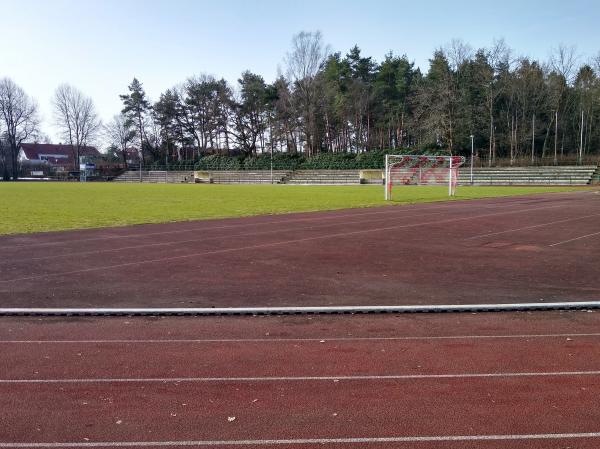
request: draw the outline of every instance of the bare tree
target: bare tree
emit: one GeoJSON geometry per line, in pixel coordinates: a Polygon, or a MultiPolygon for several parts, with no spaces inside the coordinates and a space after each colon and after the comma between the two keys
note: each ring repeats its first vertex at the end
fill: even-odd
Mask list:
{"type": "Polygon", "coordinates": [[[452,70],[456,71],[460,69],[461,65],[465,62],[473,58],[474,54],[472,47],[460,39],[455,38],[450,41],[442,50],[443,54],[445,55],[449,62],[452,70]]]}
{"type": "Polygon", "coordinates": [[[56,90],[53,102],[56,124],[65,140],[71,145],[76,166],[78,169],[80,161],[81,152],[97,135],[101,128],[101,123],[96,112],[92,99],[84,95],[81,91],[70,85],[66,84],[62,84],[56,90]]]}
{"type": "Polygon", "coordinates": [[[285,62],[287,66],[287,77],[293,84],[300,101],[303,115],[303,124],[309,155],[313,154],[317,149],[316,135],[317,131],[317,107],[319,102],[317,96],[317,76],[324,66],[330,53],[329,45],[324,44],[321,31],[314,32],[301,32],[295,35],[292,40],[292,50],[286,55],[285,62]]]}
{"type": "Polygon", "coordinates": [[[589,64],[595,71],[596,73],[600,73],[600,50],[595,56],[591,57],[589,64]]]}
{"type": "Polygon", "coordinates": [[[565,81],[570,85],[574,82],[579,58],[577,54],[575,46],[568,46],[561,44],[552,50],[549,62],[550,68],[558,74],[564,77],[565,81]]]}
{"type": "Polygon", "coordinates": [[[320,31],[312,32],[305,32],[304,31],[295,35],[292,40],[292,51],[287,54],[285,61],[287,64],[287,75],[295,82],[314,79],[323,66],[330,53],[329,46],[325,45],[320,31]]]}
{"type": "MultiPolygon", "coordinates": [[[[552,50],[548,64],[550,73],[549,77],[551,92],[551,103],[555,112],[551,116],[550,128],[554,122],[554,164],[557,164],[558,146],[558,135],[561,128],[560,123],[565,107],[566,109],[565,96],[569,86],[572,86],[575,80],[576,71],[578,63],[578,58],[575,46],[568,46],[561,44],[552,50]]],[[[544,150],[546,143],[544,141],[544,150]]]]}
{"type": "Polygon", "coordinates": [[[103,127],[104,133],[110,145],[117,149],[120,157],[125,165],[127,165],[127,153],[131,143],[133,142],[136,136],[136,131],[129,120],[121,114],[122,115],[115,115],[112,120],[103,127]]]}
{"type": "MultiPolygon", "coordinates": [[[[0,82],[0,121],[8,150],[13,179],[17,179],[18,175],[18,154],[21,143],[35,135],[38,130],[39,125],[38,108],[36,103],[10,78],[3,78],[0,82]]],[[[5,161],[4,179],[8,179],[8,161],[5,161]]]]}
{"type": "Polygon", "coordinates": [[[513,54],[513,50],[511,49],[503,38],[498,39],[494,39],[490,48],[487,53],[490,64],[494,67],[495,71],[497,72],[501,70],[509,70],[513,65],[515,61],[513,54]]]}
{"type": "Polygon", "coordinates": [[[9,147],[4,137],[5,135],[3,123],[3,119],[0,123],[0,170],[2,171],[1,175],[3,180],[9,180],[10,176],[9,175],[8,165],[8,161],[10,157],[9,147]]]}
{"type": "Polygon", "coordinates": [[[512,51],[507,45],[504,39],[494,40],[490,49],[485,53],[489,66],[491,70],[485,84],[486,105],[489,118],[489,152],[488,163],[490,167],[495,162],[496,154],[496,145],[494,113],[496,110],[496,101],[500,96],[505,88],[506,75],[508,74],[512,63],[511,58],[512,51]]]}
{"type": "MultiPolygon", "coordinates": [[[[10,148],[8,144],[4,138],[0,137],[0,167],[1,172],[0,175],[4,181],[10,180],[9,162],[10,160],[10,148]]],[[[0,136],[4,134],[2,129],[0,126],[0,136]]]]}

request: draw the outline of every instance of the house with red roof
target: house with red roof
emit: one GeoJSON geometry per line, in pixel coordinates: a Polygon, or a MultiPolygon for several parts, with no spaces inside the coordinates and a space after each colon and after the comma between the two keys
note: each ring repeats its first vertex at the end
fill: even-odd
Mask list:
{"type": "MultiPolygon", "coordinates": [[[[79,170],[76,166],[76,149],[73,145],[58,144],[24,143],[20,146],[18,158],[19,163],[26,163],[31,166],[40,165],[49,165],[61,171],[74,170],[79,170]]],[[[85,146],[80,149],[80,157],[84,160],[92,160],[101,156],[100,152],[95,147],[89,146],[85,146]]]]}

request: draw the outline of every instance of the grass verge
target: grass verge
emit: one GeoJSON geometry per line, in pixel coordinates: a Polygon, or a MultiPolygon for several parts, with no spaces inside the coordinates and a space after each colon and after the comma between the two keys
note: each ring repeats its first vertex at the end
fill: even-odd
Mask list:
{"type": "MultiPolygon", "coordinates": [[[[208,219],[364,207],[448,200],[446,187],[409,187],[395,191],[396,200],[392,202],[383,201],[383,186],[322,186],[148,184],[86,183],[19,183],[0,183],[0,234],[10,234],[130,225],[136,224],[208,219]]],[[[528,194],[578,190],[570,187],[459,187],[455,200],[521,195],[528,194]]]]}

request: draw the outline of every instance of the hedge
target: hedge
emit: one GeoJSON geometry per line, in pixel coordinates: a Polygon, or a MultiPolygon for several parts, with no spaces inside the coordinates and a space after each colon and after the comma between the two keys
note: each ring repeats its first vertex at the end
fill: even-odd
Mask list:
{"type": "MultiPolygon", "coordinates": [[[[299,154],[282,153],[273,153],[273,170],[296,170],[305,158],[299,154]]],[[[271,167],[271,155],[268,153],[250,157],[249,157],[244,160],[243,169],[248,170],[269,170],[271,167]]]]}
{"type": "Polygon", "coordinates": [[[243,169],[243,160],[239,157],[234,157],[222,155],[210,155],[201,158],[195,165],[195,170],[239,170],[243,169]]]}
{"type": "MultiPolygon", "coordinates": [[[[380,169],[384,167],[386,154],[413,154],[434,155],[443,154],[436,148],[417,151],[410,149],[381,150],[358,153],[348,153],[344,152],[334,153],[320,153],[311,157],[307,157],[301,154],[279,153],[273,153],[273,170],[289,170],[304,169],[308,170],[329,169],[380,169]]],[[[201,157],[198,161],[189,160],[169,163],[168,170],[205,170],[209,171],[228,170],[269,170],[271,166],[271,153],[264,153],[254,156],[247,157],[241,156],[211,155],[201,157]]],[[[163,170],[165,165],[155,161],[149,169],[163,170]]]]}

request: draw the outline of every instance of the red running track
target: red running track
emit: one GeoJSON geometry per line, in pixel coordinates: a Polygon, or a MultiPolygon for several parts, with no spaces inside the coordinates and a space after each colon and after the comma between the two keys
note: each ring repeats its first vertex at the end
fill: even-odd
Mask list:
{"type": "Polygon", "coordinates": [[[399,449],[600,448],[600,313],[580,311],[521,313],[259,317],[61,318],[0,318],[0,448],[216,447],[221,448],[384,448],[399,449]]]}
{"type": "Polygon", "coordinates": [[[600,194],[594,190],[519,197],[258,217],[0,237],[0,307],[224,307],[458,304],[600,300],[600,228],[600,194]]]}

